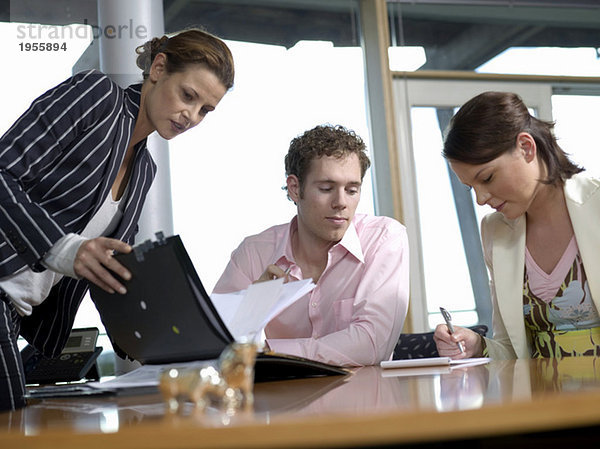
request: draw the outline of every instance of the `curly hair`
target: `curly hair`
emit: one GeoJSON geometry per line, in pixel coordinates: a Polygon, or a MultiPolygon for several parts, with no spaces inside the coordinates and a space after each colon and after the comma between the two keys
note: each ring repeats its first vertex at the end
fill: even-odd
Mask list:
{"type": "Polygon", "coordinates": [[[366,153],[366,145],[360,136],[340,125],[327,125],[318,125],[292,140],[287,154],[285,158],[285,167],[286,177],[293,174],[298,178],[301,196],[303,192],[303,184],[310,167],[311,161],[326,156],[332,156],[341,159],[353,154],[357,155],[360,163],[362,179],[370,165],[370,161],[366,153]]]}
{"type": "Polygon", "coordinates": [[[230,89],[233,85],[234,79],[234,61],[230,50],[221,39],[201,29],[193,28],[178,33],[170,37],[166,36],[157,37],[136,48],[137,57],[136,62],[137,66],[143,70],[143,80],[148,79],[150,68],[157,54],[163,53],[167,56],[166,69],[168,73],[183,72],[190,64],[203,64],[213,72],[226,89],[230,89]]]}

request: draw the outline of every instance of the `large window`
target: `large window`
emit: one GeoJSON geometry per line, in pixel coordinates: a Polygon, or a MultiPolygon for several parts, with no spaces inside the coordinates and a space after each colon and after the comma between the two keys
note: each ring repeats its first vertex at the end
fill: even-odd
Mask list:
{"type": "MultiPolygon", "coordinates": [[[[169,143],[170,147],[174,229],[182,238],[206,289],[210,292],[227,264],[231,253],[244,238],[277,224],[288,222],[295,215],[295,207],[282,189],[285,184],[284,158],[292,138],[320,124],[341,124],[362,136],[370,150],[365,95],[365,72],[358,25],[358,2],[338,0],[327,2],[262,2],[230,1],[217,4],[209,2],[194,2],[185,5],[183,13],[201,18],[203,27],[225,39],[233,52],[236,68],[235,86],[201,125],[169,143]]],[[[359,212],[374,212],[371,172],[364,180],[359,212]]],[[[182,28],[185,23],[175,20],[166,26],[171,30],[182,28]]],[[[167,3],[165,13],[171,8],[167,3]]]]}
{"type": "Polygon", "coordinates": [[[5,70],[0,71],[0,81],[2,88],[2,98],[4,107],[0,109],[0,135],[4,133],[23,112],[28,108],[32,101],[45,91],[71,76],[73,66],[90,43],[89,34],[87,38],[76,37],[75,26],[42,27],[38,24],[0,22],[0,31],[1,47],[6,58],[4,66],[5,70]],[[31,51],[31,44],[41,40],[51,44],[58,43],[65,45],[57,51],[31,51]],[[54,33],[62,39],[51,39],[47,36],[50,32],[54,33]],[[28,36],[36,36],[35,41],[28,36]]]}
{"type": "MultiPolygon", "coordinates": [[[[339,124],[353,130],[363,138],[371,151],[365,96],[365,72],[357,19],[358,2],[337,0],[328,4],[272,2],[262,6],[256,2],[192,2],[175,4],[165,0],[165,30],[171,32],[191,26],[201,26],[225,39],[233,53],[236,66],[235,86],[199,127],[169,142],[175,234],[180,234],[206,289],[210,292],[224,268],[232,251],[245,236],[259,232],[270,226],[289,221],[295,213],[295,208],[282,189],[285,184],[283,159],[292,138],[319,124],[339,124]]],[[[68,46],[70,59],[58,59],[55,54],[19,53],[14,42],[15,27],[7,32],[9,48],[23,70],[6,72],[12,78],[2,79],[15,95],[0,122],[7,128],[35,97],[72,74],[72,67],[89,44],[90,38],[68,46]]],[[[97,326],[102,330],[102,323],[88,296],[83,302],[75,321],[75,327],[97,326]]],[[[361,203],[357,212],[374,213],[371,171],[364,178],[361,203]]],[[[94,68],[93,51],[79,63],[78,69],[94,68]]],[[[44,21],[64,20],[43,9],[44,21]]],[[[105,335],[100,343],[108,349],[110,345],[105,335]]],[[[85,10],[82,14],[91,14],[88,1],[85,10]]],[[[28,0],[26,6],[37,2],[28,0]]]]}
{"type": "Polygon", "coordinates": [[[409,233],[413,252],[411,270],[412,306],[417,315],[413,317],[415,328],[425,330],[433,328],[442,321],[439,312],[440,305],[451,310],[457,323],[462,325],[491,324],[487,271],[484,269],[479,234],[479,226],[483,216],[493,211],[487,206],[478,206],[473,194],[458,182],[442,157],[443,133],[449,118],[460,105],[477,93],[487,90],[515,91],[523,97],[534,115],[556,122],[555,132],[561,146],[575,162],[584,167],[591,174],[600,175],[600,141],[595,132],[599,124],[600,96],[563,95],[553,94],[552,84],[495,82],[479,83],[475,81],[455,82],[407,80],[398,79],[395,83],[399,108],[408,119],[409,134],[401,144],[400,152],[411,152],[401,157],[405,176],[413,182],[403,193],[410,221],[409,233]]]}
{"type": "MultiPolygon", "coordinates": [[[[361,47],[359,2],[350,0],[307,1],[164,1],[166,32],[200,24],[226,40],[234,53],[237,74],[235,86],[202,125],[170,143],[173,204],[175,232],[180,234],[208,291],[212,290],[232,251],[245,236],[289,220],[296,211],[285,195],[283,157],[292,138],[320,123],[342,124],[358,132],[371,147],[365,100],[364,56],[361,47]]],[[[524,2],[509,0],[489,6],[458,1],[423,2],[396,0],[388,3],[392,59],[400,55],[401,65],[397,70],[450,70],[539,75],[600,76],[597,27],[600,12],[595,1],[561,2],[538,0],[535,6],[521,6],[524,2]]],[[[440,154],[444,119],[473,92],[464,90],[463,100],[439,101],[458,92],[455,87],[428,87],[430,95],[438,101],[407,103],[407,86],[397,88],[397,112],[399,148],[413,150],[400,158],[406,226],[411,234],[411,271],[425,281],[412,282],[411,312],[414,331],[426,330],[440,322],[437,306],[442,305],[454,311],[457,324],[472,324],[486,319],[485,300],[479,293],[487,281],[485,270],[476,270],[481,256],[469,253],[477,250],[477,225],[485,210],[474,206],[471,198],[469,218],[456,209],[456,192],[440,154]],[[471,232],[464,224],[469,219],[471,232]],[[475,236],[467,245],[464,239],[475,236]]],[[[0,74],[6,106],[0,112],[0,131],[5,131],[36,96],[67,77],[91,39],[73,38],[64,53],[25,52],[20,49],[16,23],[1,23],[0,32],[9,67],[0,74]]],[[[562,146],[592,173],[600,174],[598,130],[600,99],[589,82],[583,92],[569,85],[551,86],[546,95],[549,116],[557,121],[556,132],[562,146]]],[[[95,22],[96,1],[62,2],[53,9],[45,0],[24,0],[12,3],[11,13],[21,13],[20,20],[46,24],[95,22]]],[[[85,300],[74,326],[102,326],[92,303],[85,300]]],[[[371,171],[365,179],[359,211],[374,212],[371,171]]],[[[78,69],[97,67],[97,60],[90,51],[79,63],[78,69]]]]}
{"type": "MultiPolygon", "coordinates": [[[[288,221],[295,215],[295,207],[282,189],[285,184],[284,159],[290,140],[305,131],[323,123],[340,124],[354,130],[368,142],[362,55],[360,47],[335,47],[329,42],[300,42],[290,49],[280,46],[228,41],[236,62],[236,84],[213,113],[198,127],[170,142],[171,168],[175,232],[181,235],[205,287],[210,292],[225,267],[231,252],[245,236],[260,232],[270,226],[288,221]]],[[[358,212],[373,212],[371,177],[369,172],[364,181],[358,212]]]]}
{"type": "Polygon", "coordinates": [[[443,321],[439,314],[439,305],[450,309],[459,324],[491,323],[487,272],[483,266],[479,233],[480,219],[491,210],[476,205],[473,197],[453,179],[441,155],[443,132],[452,114],[465,101],[483,90],[513,90],[523,95],[537,116],[556,121],[555,131],[562,147],[591,173],[600,173],[599,140],[595,132],[599,124],[600,84],[597,80],[544,80],[544,76],[599,77],[598,41],[591,31],[599,12],[596,6],[579,2],[571,7],[567,3],[540,1],[535,7],[524,6],[519,2],[494,2],[494,6],[484,6],[460,1],[428,2],[400,1],[389,2],[391,53],[398,53],[404,49],[413,53],[421,49],[420,61],[413,77],[400,73],[395,74],[396,109],[400,139],[399,145],[406,221],[409,226],[413,256],[411,262],[412,319],[414,331],[428,330],[443,321]],[[516,74],[541,76],[513,86],[504,82],[487,84],[465,75],[466,71],[493,74],[508,74],[504,79],[515,78],[516,74]],[[441,80],[420,85],[419,71],[425,71],[423,78],[441,80]],[[441,82],[445,78],[464,78],[464,83],[441,82]]]}

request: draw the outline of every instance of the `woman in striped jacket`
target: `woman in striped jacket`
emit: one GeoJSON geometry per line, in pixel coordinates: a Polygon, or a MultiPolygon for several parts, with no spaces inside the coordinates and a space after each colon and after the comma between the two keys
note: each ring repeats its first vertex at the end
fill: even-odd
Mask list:
{"type": "Polygon", "coordinates": [[[124,286],[111,275],[111,270],[127,281],[131,274],[111,256],[114,251],[129,253],[143,203],[154,176],[156,167],[146,147],[146,137],[154,131],[167,140],[197,125],[218,103],[233,83],[234,71],[231,52],[221,40],[203,31],[194,29],[171,36],[153,39],[137,49],[137,64],[143,71],[143,83],[123,89],[103,73],[93,70],[77,74],[40,96],[0,139],[0,409],[14,409],[24,405],[24,372],[16,342],[19,333],[49,358],[60,354],[70,333],[77,309],[91,282],[110,292],[124,292],[124,286]]]}

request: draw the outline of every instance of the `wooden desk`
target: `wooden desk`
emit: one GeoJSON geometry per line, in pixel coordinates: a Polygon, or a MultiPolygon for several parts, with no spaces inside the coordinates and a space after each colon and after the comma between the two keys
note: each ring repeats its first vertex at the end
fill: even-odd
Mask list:
{"type": "Polygon", "coordinates": [[[42,400],[19,411],[0,413],[0,448],[116,449],[121,448],[222,448],[341,447],[429,442],[544,431],[600,424],[600,358],[575,358],[561,361],[543,360],[496,361],[489,364],[451,371],[443,369],[420,375],[386,377],[391,373],[376,367],[361,368],[351,376],[265,383],[255,386],[256,404],[254,413],[229,417],[212,412],[199,416],[168,416],[159,395],[42,400]]]}

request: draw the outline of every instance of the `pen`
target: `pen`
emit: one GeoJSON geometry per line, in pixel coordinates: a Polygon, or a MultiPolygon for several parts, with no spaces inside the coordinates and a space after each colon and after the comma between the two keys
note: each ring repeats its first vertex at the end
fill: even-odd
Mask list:
{"type": "MultiPolygon", "coordinates": [[[[289,277],[288,277],[291,270],[291,266],[284,271],[284,272],[283,276],[279,276],[284,279],[284,283],[288,282],[289,281],[289,277]]],[[[278,275],[273,273],[271,276],[271,279],[277,279],[278,277],[278,275]]],[[[277,266],[274,264],[273,264],[273,265],[277,266]]]]}
{"type": "MultiPolygon", "coordinates": [[[[451,321],[451,316],[449,312],[444,308],[440,306],[440,310],[448,328],[450,334],[454,334],[454,328],[451,321]]],[[[464,353],[464,350],[462,342],[457,342],[457,344],[459,348],[461,353],[464,353]]]]}

